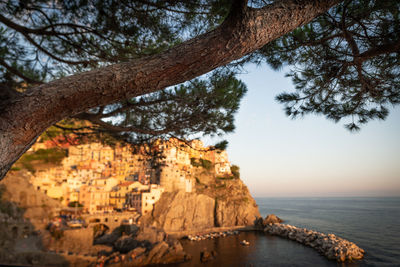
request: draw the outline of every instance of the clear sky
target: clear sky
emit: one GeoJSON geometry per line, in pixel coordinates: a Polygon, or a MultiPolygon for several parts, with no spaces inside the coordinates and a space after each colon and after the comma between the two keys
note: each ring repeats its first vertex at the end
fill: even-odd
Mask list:
{"type": "Polygon", "coordinates": [[[311,115],[295,120],[290,119],[284,114],[283,106],[274,100],[275,96],[282,91],[292,90],[293,86],[290,79],[284,77],[285,71],[275,72],[266,66],[262,67],[248,66],[248,74],[242,74],[241,79],[248,85],[248,92],[242,102],[240,110],[236,117],[236,132],[225,137],[229,141],[228,152],[231,163],[239,165],[241,169],[241,176],[254,197],[310,196],[400,196],[400,107],[391,110],[390,114],[385,121],[373,121],[362,127],[361,131],[357,133],[352,133],[345,129],[341,121],[337,124],[321,116],[311,115]]]}

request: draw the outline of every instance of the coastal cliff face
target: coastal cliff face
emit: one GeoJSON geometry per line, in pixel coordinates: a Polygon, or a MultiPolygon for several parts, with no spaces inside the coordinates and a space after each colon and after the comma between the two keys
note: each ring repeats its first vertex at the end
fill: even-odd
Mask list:
{"type": "Polygon", "coordinates": [[[151,225],[163,229],[167,232],[199,231],[217,227],[225,227],[254,225],[254,222],[260,215],[258,207],[243,182],[238,178],[216,178],[212,173],[199,169],[195,171],[194,176],[196,183],[194,192],[189,193],[181,192],[164,192],[160,199],[155,205],[152,213],[145,215],[142,219],[142,223],[146,225],[151,225]]]}
{"type": "Polygon", "coordinates": [[[233,226],[246,225],[253,225],[256,218],[260,216],[259,212],[254,200],[251,197],[246,200],[236,201],[221,201],[217,202],[216,207],[216,211],[214,216],[216,217],[216,226],[221,227],[233,226]]]}
{"type": "Polygon", "coordinates": [[[156,203],[152,214],[143,218],[146,224],[150,224],[159,228],[161,228],[168,232],[183,231],[185,230],[209,228],[214,226],[214,218],[213,214],[215,207],[215,200],[203,194],[179,192],[165,192],[157,203],[156,203]]]}
{"type": "Polygon", "coordinates": [[[26,171],[16,171],[18,172],[11,171],[0,183],[0,187],[4,187],[3,198],[4,200],[9,202],[23,210],[23,217],[28,219],[35,224],[40,224],[43,219],[48,219],[55,215],[57,210],[59,210],[62,206],[60,202],[49,197],[45,194],[35,189],[30,182],[31,174],[26,171]]]}
{"type": "Polygon", "coordinates": [[[10,171],[4,179],[0,183],[0,265],[7,263],[20,264],[24,266],[35,265],[35,266],[44,265],[51,265],[56,262],[58,266],[67,266],[65,260],[61,257],[57,255],[42,255],[43,247],[42,237],[39,233],[39,229],[43,230],[47,220],[56,214],[56,212],[61,206],[59,202],[34,189],[29,182],[31,175],[25,171],[17,171],[19,172],[10,171]]]}

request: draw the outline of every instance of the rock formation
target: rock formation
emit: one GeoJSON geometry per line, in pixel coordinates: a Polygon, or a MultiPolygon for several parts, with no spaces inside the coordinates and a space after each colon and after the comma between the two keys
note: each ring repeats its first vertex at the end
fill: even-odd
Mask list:
{"type": "MultiPolygon", "coordinates": [[[[111,251],[105,253],[97,259],[98,263],[105,263],[114,266],[140,266],[152,264],[162,264],[182,262],[190,258],[190,256],[185,253],[182,246],[179,241],[171,237],[169,237],[161,230],[151,227],[142,227],[131,232],[127,231],[126,234],[121,236],[110,244],[113,248],[111,251]]],[[[101,237],[95,243],[101,242],[101,239],[108,240],[112,240],[105,235],[105,238],[101,237]]],[[[113,231],[110,235],[115,237],[119,231],[113,231]]]]}
{"type": "Polygon", "coordinates": [[[271,215],[267,215],[267,216],[263,221],[262,223],[264,227],[265,227],[270,224],[281,223],[284,221],[275,215],[273,214],[269,214],[271,215]]]}
{"type": "Polygon", "coordinates": [[[44,222],[56,214],[56,212],[60,210],[62,206],[60,202],[51,198],[39,191],[34,189],[32,185],[29,181],[31,174],[26,171],[21,171],[15,172],[11,171],[0,183],[0,186],[2,186],[6,189],[3,195],[4,200],[13,203],[24,210],[23,216],[28,219],[37,227],[43,226],[47,222],[44,222]]]}
{"type": "Polygon", "coordinates": [[[147,215],[142,218],[142,222],[147,225],[151,225],[163,229],[167,232],[194,231],[199,231],[216,227],[224,227],[254,225],[255,220],[260,216],[257,205],[251,196],[247,188],[240,179],[220,179],[216,178],[210,174],[204,173],[196,178],[196,191],[191,193],[179,192],[167,192],[162,195],[160,199],[155,205],[152,213],[147,215]]]}
{"type": "Polygon", "coordinates": [[[186,230],[210,228],[214,226],[214,220],[215,200],[208,196],[203,194],[188,193],[182,192],[172,192],[170,193],[164,193],[161,198],[156,204],[150,219],[149,223],[155,226],[163,229],[168,232],[184,231],[186,230]]]}
{"type": "Polygon", "coordinates": [[[11,171],[0,183],[0,264],[9,263],[27,265],[37,265],[44,262],[51,263],[58,262],[61,266],[66,262],[61,257],[54,255],[42,255],[42,236],[39,235],[47,221],[57,210],[60,206],[60,203],[50,198],[44,194],[35,190],[29,182],[30,173],[24,171],[16,172],[11,171]]]}
{"type": "Polygon", "coordinates": [[[242,199],[243,200],[230,200],[229,198],[225,200],[218,200],[216,203],[216,209],[215,216],[216,222],[215,226],[220,227],[236,226],[245,225],[253,225],[255,221],[259,215],[257,207],[254,200],[250,196],[242,199]]]}

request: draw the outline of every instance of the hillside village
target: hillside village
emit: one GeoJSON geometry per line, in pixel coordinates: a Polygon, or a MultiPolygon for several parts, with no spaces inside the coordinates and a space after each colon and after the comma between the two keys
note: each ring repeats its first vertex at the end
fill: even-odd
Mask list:
{"type": "Polygon", "coordinates": [[[176,139],[158,140],[149,145],[131,146],[84,141],[86,143],[65,142],[53,137],[41,139],[15,163],[9,174],[0,184],[0,262],[39,266],[93,266],[94,263],[123,261],[138,265],[185,261],[190,259],[178,239],[191,234],[201,234],[254,225],[260,216],[258,206],[239,177],[238,167],[229,163],[226,151],[204,146],[200,140],[186,141],[176,139]]]}
{"type": "MultiPolygon", "coordinates": [[[[151,211],[163,192],[194,192],[196,180],[194,173],[196,168],[203,168],[214,174],[215,177],[232,177],[231,168],[226,151],[212,149],[204,146],[200,139],[187,142],[172,138],[167,141],[159,140],[154,143],[151,148],[144,146],[138,148],[127,146],[117,145],[113,147],[99,143],[91,143],[75,145],[64,144],[65,155],[62,159],[60,164],[49,167],[38,168],[31,177],[31,182],[36,190],[40,190],[51,198],[59,200],[63,205],[72,207],[79,206],[83,212],[93,214],[114,212],[127,210],[145,214],[151,211]]],[[[30,149],[29,153],[38,153],[51,149],[55,149],[55,143],[47,141],[48,142],[38,142],[30,149]]]]}

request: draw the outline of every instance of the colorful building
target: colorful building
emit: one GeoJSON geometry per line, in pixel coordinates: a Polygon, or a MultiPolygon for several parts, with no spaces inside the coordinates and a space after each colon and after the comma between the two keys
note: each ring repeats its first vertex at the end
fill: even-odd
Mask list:
{"type": "Polygon", "coordinates": [[[129,209],[133,209],[139,213],[144,214],[148,213],[152,211],[154,207],[154,205],[160,198],[165,189],[160,186],[155,184],[152,184],[149,189],[142,191],[133,191],[127,194],[126,197],[126,207],[129,209]]]}

